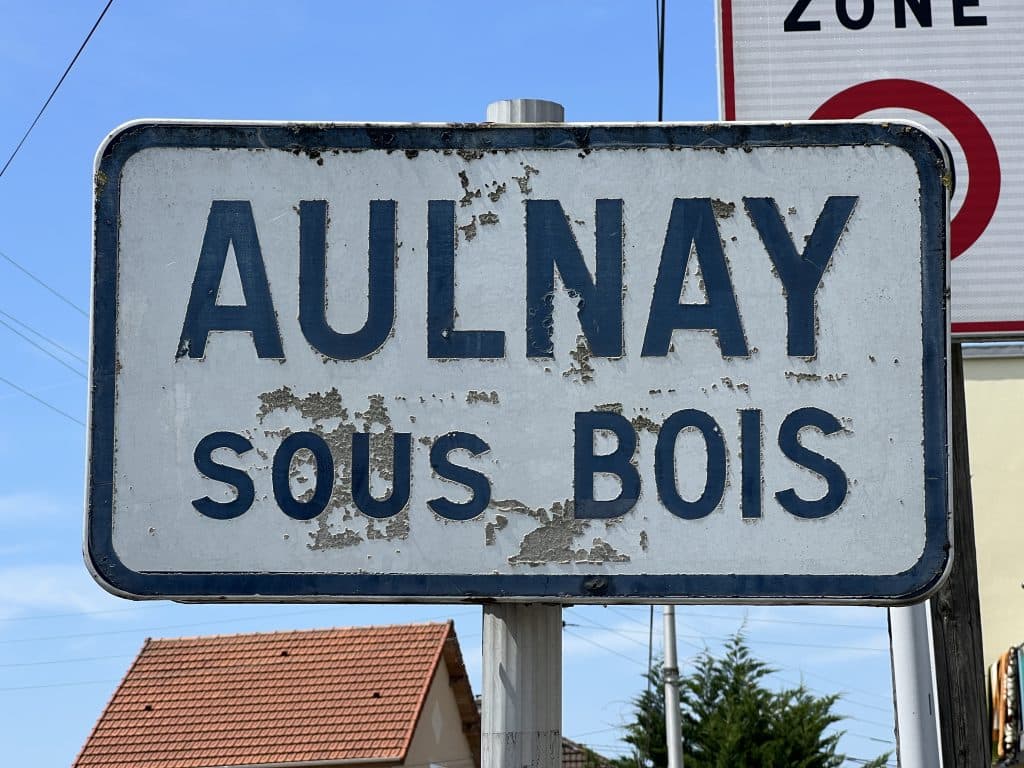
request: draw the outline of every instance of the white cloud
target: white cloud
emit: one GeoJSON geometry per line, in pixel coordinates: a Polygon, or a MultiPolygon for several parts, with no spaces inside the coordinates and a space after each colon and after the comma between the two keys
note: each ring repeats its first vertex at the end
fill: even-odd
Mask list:
{"type": "Polygon", "coordinates": [[[84,564],[53,563],[0,567],[0,619],[4,619],[41,614],[107,611],[125,607],[124,601],[109,595],[93,581],[84,564]]]}
{"type": "Polygon", "coordinates": [[[42,493],[29,491],[0,494],[0,526],[55,518],[64,515],[68,512],[68,505],[62,503],[52,496],[42,493]]]}

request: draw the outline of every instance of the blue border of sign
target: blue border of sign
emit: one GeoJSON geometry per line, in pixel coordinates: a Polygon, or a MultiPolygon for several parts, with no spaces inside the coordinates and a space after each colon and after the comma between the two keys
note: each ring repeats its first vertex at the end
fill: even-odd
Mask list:
{"type": "Polygon", "coordinates": [[[500,600],[543,602],[791,602],[900,604],[922,600],[941,583],[951,560],[949,485],[947,254],[948,199],[945,184],[948,161],[942,148],[923,131],[903,123],[663,124],[494,126],[473,124],[429,125],[136,122],[121,128],[102,146],[96,174],[91,396],[85,558],[97,580],[112,592],[138,598],[170,598],[188,601],[243,600],[486,602],[500,600]],[[557,575],[253,573],[231,572],[137,572],[124,565],[113,547],[113,491],[118,245],[121,173],[128,158],[149,147],[234,149],[267,148],[298,152],[341,150],[466,150],[495,151],[531,148],[574,151],[601,148],[673,147],[702,149],[887,145],[904,149],[914,160],[920,177],[923,354],[925,545],[918,563],[902,573],[878,576],[774,574],[617,575],[605,573],[557,575]]]}

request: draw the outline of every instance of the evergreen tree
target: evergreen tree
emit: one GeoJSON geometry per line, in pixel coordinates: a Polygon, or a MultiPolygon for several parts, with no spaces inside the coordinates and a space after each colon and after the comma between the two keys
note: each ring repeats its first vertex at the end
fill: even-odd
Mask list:
{"type": "MultiPolygon", "coordinates": [[[[766,687],[764,679],[776,670],[752,656],[741,633],[728,640],[721,658],[706,651],[698,658],[694,672],[680,679],[680,694],[684,768],[839,768],[847,758],[837,750],[842,731],[825,732],[843,718],[832,711],[839,695],[815,696],[804,685],[775,692],[766,687]]],[[[617,759],[618,768],[667,768],[663,675],[658,665],[648,675],[650,687],[634,699],[635,719],[628,726],[624,740],[633,747],[633,755],[617,759]]],[[[869,762],[865,768],[881,768],[888,761],[888,753],[869,762]]]]}
{"type": "Polygon", "coordinates": [[[620,758],[615,761],[619,768],[665,768],[668,762],[665,720],[663,677],[661,666],[656,664],[647,675],[649,687],[634,699],[636,719],[626,726],[627,735],[623,739],[633,747],[633,756],[629,758],[620,758]]]}

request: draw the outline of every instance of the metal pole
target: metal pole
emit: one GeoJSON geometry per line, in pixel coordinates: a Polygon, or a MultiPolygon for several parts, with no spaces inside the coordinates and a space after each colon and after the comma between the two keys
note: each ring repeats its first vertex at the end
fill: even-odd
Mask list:
{"type": "Polygon", "coordinates": [[[665,718],[668,761],[668,768],[683,768],[682,736],[681,732],[679,686],[679,673],[677,659],[675,615],[674,605],[667,605],[663,607],[664,630],[664,664],[663,668],[665,707],[665,718]]]}
{"type": "Polygon", "coordinates": [[[486,111],[486,121],[496,123],[531,123],[564,122],[564,107],[556,102],[539,99],[511,99],[496,101],[488,104],[486,111]]]}
{"type": "MultiPolygon", "coordinates": [[[[483,607],[482,761],[484,768],[561,768],[562,612],[560,605],[530,604],[490,604],[483,607]]],[[[555,102],[532,99],[495,101],[487,106],[487,122],[507,123],[564,122],[564,108],[555,102]]]]}
{"type": "Polygon", "coordinates": [[[932,635],[928,603],[921,603],[913,606],[889,608],[889,626],[898,752],[898,764],[903,768],[936,768],[943,765],[939,742],[939,726],[935,688],[932,635]]]}

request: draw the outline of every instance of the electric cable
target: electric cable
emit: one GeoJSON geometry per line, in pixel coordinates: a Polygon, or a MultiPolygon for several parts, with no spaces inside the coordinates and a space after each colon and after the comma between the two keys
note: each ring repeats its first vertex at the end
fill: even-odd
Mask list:
{"type": "MultiPolygon", "coordinates": [[[[123,629],[22,638],[10,638],[0,639],[0,644],[13,644],[25,642],[36,642],[124,634],[150,632],[236,622],[306,615],[319,612],[325,613],[335,606],[322,606],[322,607],[296,611],[291,611],[275,614],[250,615],[241,617],[234,617],[208,621],[156,626],[128,628],[123,629]]],[[[424,622],[444,618],[450,618],[476,612],[471,609],[457,613],[448,613],[441,617],[430,617],[419,620],[424,622]]],[[[479,636],[480,633],[458,633],[459,638],[479,636]]]]}
{"type": "Polygon", "coordinates": [[[658,122],[663,121],[664,68],[665,34],[665,22],[666,0],[655,0],[657,32],[658,97],[658,109],[657,118],[658,122]]]}
{"type": "Polygon", "coordinates": [[[30,271],[17,261],[2,251],[0,251],[0,257],[5,260],[66,304],[84,316],[88,318],[88,311],[58,291],[45,281],[30,271]]]}
{"type": "Polygon", "coordinates": [[[643,666],[643,662],[637,660],[600,643],[590,639],[583,635],[573,631],[570,627],[566,627],[565,631],[571,635],[589,644],[597,647],[607,652],[636,664],[643,666]]]}
{"type": "Polygon", "coordinates": [[[41,339],[55,348],[85,365],[88,365],[88,360],[80,355],[39,331],[30,325],[22,321],[15,316],[3,310],[0,310],[0,316],[2,316],[41,339]]]}
{"type": "Polygon", "coordinates": [[[71,421],[85,428],[85,422],[61,409],[11,381],[1,376],[0,381],[5,384],[51,410],[61,415],[71,421]]]}
{"type": "MultiPolygon", "coordinates": [[[[859,706],[891,714],[892,708],[870,704],[854,699],[840,690],[841,700],[855,706],[859,706]]],[[[793,681],[784,677],[777,670],[772,674],[777,679],[791,685],[802,685],[807,689],[818,694],[828,695],[828,692],[808,686],[806,683],[793,681]]],[[[588,619],[595,629],[602,629],[611,633],[618,634],[626,639],[631,639],[624,634],[625,630],[621,630],[598,623],[588,619]]],[[[880,698],[886,698],[876,693],[862,690],[863,694],[880,698]]],[[[794,670],[802,675],[814,675],[801,669],[794,670]]],[[[846,687],[842,682],[832,680],[834,684],[846,687]]],[[[591,627],[577,625],[569,625],[587,629],[591,627]]],[[[701,648],[695,642],[686,644],[701,648]]],[[[648,683],[648,693],[650,693],[650,687],[648,683]]],[[[640,641],[632,640],[637,643],[640,641]]]]}
{"type": "Polygon", "coordinates": [[[92,27],[51,92],[28,128],[0,171],[1,178],[16,156],[69,73],[88,43],[114,0],[108,0],[92,27]]]}
{"type": "Polygon", "coordinates": [[[86,374],[73,366],[51,351],[18,330],[4,319],[0,319],[0,324],[19,337],[76,375],[83,379],[87,378],[86,374]]]}

